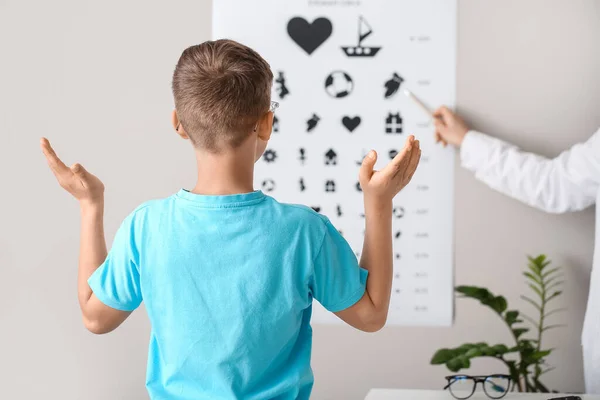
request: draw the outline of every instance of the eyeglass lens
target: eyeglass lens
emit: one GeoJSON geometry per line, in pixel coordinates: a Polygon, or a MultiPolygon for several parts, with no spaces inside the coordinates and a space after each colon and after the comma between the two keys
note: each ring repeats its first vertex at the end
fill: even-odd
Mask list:
{"type": "Polygon", "coordinates": [[[449,383],[449,388],[451,395],[457,399],[463,400],[471,397],[475,389],[476,381],[470,377],[464,376],[457,376],[453,377],[449,383]]]}
{"type": "Polygon", "coordinates": [[[507,377],[501,376],[490,376],[486,378],[483,384],[484,386],[484,390],[488,397],[495,399],[499,399],[503,397],[508,393],[510,385],[510,381],[507,377]]]}

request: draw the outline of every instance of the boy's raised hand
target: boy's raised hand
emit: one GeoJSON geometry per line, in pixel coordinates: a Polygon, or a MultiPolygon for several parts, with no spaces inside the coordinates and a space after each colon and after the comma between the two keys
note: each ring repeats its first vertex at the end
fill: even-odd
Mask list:
{"type": "Polygon", "coordinates": [[[79,164],[75,164],[69,168],[60,160],[54,151],[49,142],[46,138],[42,138],[40,144],[49,166],[56,177],[61,187],[67,191],[82,203],[98,203],[103,201],[104,189],[103,183],[95,176],[87,171],[79,164]]]}
{"type": "Polygon", "coordinates": [[[386,167],[379,171],[374,171],[373,169],[377,159],[377,153],[372,150],[365,158],[360,169],[359,176],[360,184],[366,198],[376,200],[391,201],[411,180],[416,170],[420,160],[421,154],[420,143],[411,135],[407,140],[404,147],[386,167]]]}

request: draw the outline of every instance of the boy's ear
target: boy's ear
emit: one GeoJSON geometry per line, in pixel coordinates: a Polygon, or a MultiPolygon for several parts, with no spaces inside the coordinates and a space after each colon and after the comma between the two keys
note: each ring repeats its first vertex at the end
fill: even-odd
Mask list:
{"type": "Polygon", "coordinates": [[[171,117],[172,121],[172,124],[175,130],[180,137],[186,140],[190,139],[189,138],[189,137],[185,131],[185,130],[181,124],[176,110],[173,110],[172,113],[171,117]]]}
{"type": "Polygon", "coordinates": [[[274,112],[268,112],[259,120],[258,124],[257,135],[258,133],[258,138],[266,142],[270,140],[271,135],[273,126],[274,112]]]}

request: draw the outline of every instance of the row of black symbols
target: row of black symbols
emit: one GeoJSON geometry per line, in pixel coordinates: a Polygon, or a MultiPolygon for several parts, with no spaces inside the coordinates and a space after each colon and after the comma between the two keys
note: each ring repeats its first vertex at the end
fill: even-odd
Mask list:
{"type": "MultiPolygon", "coordinates": [[[[405,208],[400,206],[393,207],[393,217],[397,219],[402,219],[406,214],[405,208]]],[[[429,238],[429,234],[426,232],[419,232],[415,234],[415,238],[425,239],[429,238]]],[[[428,258],[428,253],[418,253],[414,256],[417,258],[428,258]]],[[[330,181],[326,181],[326,188],[329,184],[329,187],[335,187],[335,182],[328,180],[330,181]]],[[[342,216],[341,206],[339,204],[336,209],[338,216],[342,216]]],[[[401,235],[402,235],[401,231],[397,231],[394,235],[395,239],[400,239],[401,235]]],[[[302,177],[299,182],[301,186],[305,188],[300,190],[303,191],[306,189],[304,185],[304,180],[302,177]]],[[[359,216],[361,219],[365,219],[365,214],[360,212],[359,216]]],[[[320,212],[321,208],[316,206],[312,208],[316,210],[314,211],[320,212]]]]}
{"type": "MultiPolygon", "coordinates": [[[[338,155],[335,150],[332,148],[325,152],[324,157],[324,166],[336,166],[338,163],[338,155]]],[[[263,155],[263,160],[267,163],[272,163],[276,161],[278,157],[277,152],[272,149],[267,149],[263,155]]],[[[306,150],[303,148],[299,148],[299,159],[303,165],[306,160],[306,150]]],[[[392,150],[389,157],[393,159],[392,154],[396,154],[398,151],[392,150]]],[[[357,162],[358,166],[362,164],[362,160],[357,162]]]]}
{"type": "MultiPolygon", "coordinates": [[[[325,152],[324,157],[324,166],[336,166],[338,163],[338,155],[336,151],[332,148],[325,152]]],[[[272,149],[267,149],[263,155],[263,160],[267,163],[271,163],[276,162],[278,156],[276,151],[272,149]]],[[[300,160],[301,164],[305,164],[307,157],[305,148],[299,148],[299,155],[298,159],[300,160]]],[[[393,149],[388,152],[389,158],[391,159],[395,158],[399,151],[393,149]]],[[[422,191],[426,191],[430,188],[425,185],[419,185],[416,190],[422,191]]],[[[363,150],[363,155],[361,159],[355,161],[357,165],[361,165],[363,161],[366,154],[363,150]]],[[[358,187],[357,190],[361,190],[358,187]]]]}
{"type": "MultiPolygon", "coordinates": [[[[393,150],[389,150],[388,155],[390,159],[394,159],[399,153],[398,150],[392,149],[393,150]]],[[[358,160],[355,161],[356,165],[361,166],[365,157],[366,157],[367,153],[367,152],[363,150],[362,155],[362,157],[358,160]]]]}
{"type": "MultiPolygon", "coordinates": [[[[428,288],[424,287],[419,287],[414,289],[413,288],[413,293],[416,294],[424,295],[429,293],[428,290],[428,288]]],[[[402,292],[402,290],[398,288],[397,288],[393,291],[397,294],[401,294],[402,292]]]]}
{"type": "MultiPolygon", "coordinates": [[[[355,88],[354,80],[346,71],[337,70],[328,75],[325,80],[325,92],[331,97],[337,99],[342,99],[352,94],[355,88]]],[[[398,93],[404,80],[398,73],[394,72],[390,78],[386,80],[383,86],[385,99],[391,99],[398,93]]]]}
{"type": "MultiPolygon", "coordinates": [[[[336,214],[338,217],[342,217],[344,214],[342,210],[342,208],[340,204],[339,203],[336,207],[336,214]]],[[[310,207],[316,212],[319,213],[321,212],[321,207],[319,206],[314,206],[310,207]]]]}
{"type": "MultiPolygon", "coordinates": [[[[428,278],[429,274],[426,272],[416,272],[413,276],[415,277],[413,278],[423,279],[428,278]]],[[[396,273],[394,276],[395,279],[401,279],[401,275],[400,273],[396,273]]]]}
{"type": "MultiPolygon", "coordinates": [[[[276,182],[272,179],[265,179],[262,183],[262,190],[266,192],[273,192],[276,188],[276,182]]],[[[337,183],[333,180],[325,180],[325,193],[335,193],[337,190],[337,183]]],[[[306,191],[307,187],[304,178],[300,178],[299,183],[299,187],[301,192],[306,191]]],[[[268,159],[276,158],[276,154],[273,152],[268,155],[268,159]]],[[[355,187],[357,191],[363,191],[360,187],[360,183],[358,181],[355,187]]]]}
{"type": "MultiPolygon", "coordinates": [[[[384,133],[389,134],[403,134],[403,120],[399,112],[394,112],[396,113],[389,112],[384,121],[385,125],[384,133]]],[[[361,125],[363,119],[359,116],[344,116],[341,120],[342,126],[352,133],[361,125]]],[[[314,113],[306,122],[307,127],[305,132],[312,133],[318,127],[321,117],[314,113]]],[[[279,133],[280,129],[280,122],[276,115],[273,121],[273,133],[279,133]]]]}
{"type": "MultiPolygon", "coordinates": [[[[332,72],[326,77],[324,85],[325,91],[330,97],[338,99],[344,98],[352,94],[355,88],[354,80],[346,71],[337,70],[332,72]]],[[[397,72],[393,72],[391,78],[387,79],[383,86],[385,99],[391,99],[398,93],[404,80],[397,72]]],[[[275,81],[276,87],[275,91],[280,100],[285,100],[291,93],[287,85],[287,80],[283,71],[279,71],[275,81]]]]}
{"type": "MultiPolygon", "coordinates": [[[[273,192],[276,188],[276,182],[272,179],[265,179],[262,183],[262,190],[266,192],[273,192]]],[[[336,193],[337,189],[337,185],[335,181],[330,179],[325,181],[325,193],[336,193]]],[[[394,217],[398,219],[404,217],[405,211],[403,207],[395,207],[393,210],[394,217]]],[[[302,176],[298,182],[300,192],[303,192],[307,190],[307,185],[305,180],[302,176]]],[[[268,150],[269,153],[265,152],[266,159],[273,160],[277,157],[275,152],[268,150]]],[[[427,209],[418,209],[416,212],[417,215],[422,216],[427,215],[430,211],[427,209]]],[[[427,233],[418,233],[416,237],[424,239],[429,237],[427,233]]],[[[363,192],[359,181],[355,185],[355,191],[363,192]]],[[[360,214],[360,217],[364,218],[364,214],[360,214]]]]}
{"type": "MultiPolygon", "coordinates": [[[[397,231],[395,232],[393,237],[397,240],[401,238],[402,234],[402,232],[401,231],[397,231]]],[[[365,230],[363,230],[363,237],[365,234],[365,230]]]]}
{"type": "MultiPolygon", "coordinates": [[[[393,216],[398,219],[400,219],[404,217],[406,212],[405,208],[400,206],[395,206],[393,209],[393,216]]],[[[359,216],[361,218],[365,218],[365,214],[364,213],[360,213],[359,216]]]]}
{"type": "MultiPolygon", "coordinates": [[[[333,32],[333,25],[330,19],[324,17],[320,17],[311,22],[302,17],[292,17],[287,25],[287,31],[290,38],[303,50],[310,56],[330,38],[333,32]]],[[[364,46],[363,43],[374,31],[363,16],[359,16],[358,36],[356,45],[348,46],[341,46],[341,49],[348,58],[374,58],[383,47],[364,46]]]]}

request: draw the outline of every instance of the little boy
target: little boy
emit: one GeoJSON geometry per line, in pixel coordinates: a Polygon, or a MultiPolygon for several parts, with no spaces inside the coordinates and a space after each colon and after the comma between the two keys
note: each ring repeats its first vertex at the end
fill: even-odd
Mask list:
{"type": "Polygon", "coordinates": [[[273,75],[267,62],[251,49],[233,41],[219,39],[185,49],[174,71],[173,87],[176,109],[172,114],[172,123],[179,136],[192,142],[197,159],[198,181],[192,190],[182,190],[168,198],[144,203],[125,219],[115,237],[111,251],[107,254],[103,228],[103,183],[77,163],[69,168],[57,157],[47,140],[42,138],[42,149],[60,185],[80,201],[82,219],[78,287],[79,299],[84,324],[92,333],[105,334],[115,329],[144,301],[152,325],[146,387],[152,399],[308,399],[314,382],[311,367],[311,305],[314,298],[348,324],[363,331],[375,332],[384,326],[389,305],[392,279],[392,199],[410,180],[420,160],[419,142],[410,137],[402,151],[382,171],[373,171],[377,154],[372,150],[364,160],[359,177],[365,200],[366,232],[360,267],[350,247],[326,218],[303,206],[283,204],[253,188],[254,163],[260,158],[271,135],[274,108],[270,100],[273,75]]]}

